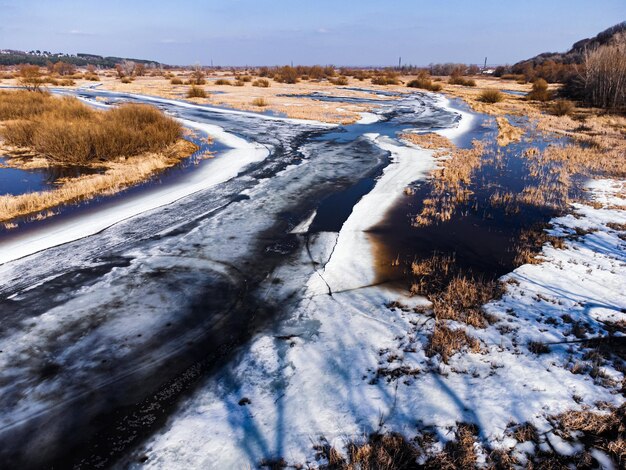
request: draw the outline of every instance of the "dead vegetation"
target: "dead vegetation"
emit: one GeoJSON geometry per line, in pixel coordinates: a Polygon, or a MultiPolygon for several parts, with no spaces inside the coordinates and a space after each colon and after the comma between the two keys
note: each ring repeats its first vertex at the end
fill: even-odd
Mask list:
{"type": "Polygon", "coordinates": [[[524,130],[520,127],[511,125],[509,121],[506,117],[502,116],[497,116],[496,120],[498,128],[498,134],[497,141],[498,145],[503,147],[508,145],[513,142],[519,142],[524,134],[524,130]]]}
{"type": "Polygon", "coordinates": [[[404,133],[400,135],[400,138],[413,144],[426,149],[437,150],[450,150],[456,146],[447,138],[433,132],[421,134],[413,133],[404,133]]]}
{"type": "Polygon", "coordinates": [[[492,104],[498,103],[504,100],[504,96],[499,90],[495,89],[484,89],[478,97],[478,100],[485,103],[492,104]]]}
{"type": "Polygon", "coordinates": [[[39,213],[48,209],[64,204],[87,200],[101,194],[114,194],[128,187],[143,181],[154,174],[174,165],[184,158],[192,154],[197,148],[194,144],[181,139],[157,153],[147,153],[131,157],[122,161],[111,161],[103,163],[103,173],[83,176],[66,180],[57,188],[49,191],[34,192],[16,196],[8,195],[0,196],[0,222],[8,221],[16,218],[39,213]]]}
{"type": "Polygon", "coordinates": [[[480,344],[478,340],[472,337],[462,328],[451,328],[442,322],[437,322],[426,346],[426,355],[429,357],[439,355],[442,361],[447,364],[452,356],[458,352],[468,348],[472,352],[480,352],[480,344]]]}
{"type": "Polygon", "coordinates": [[[132,156],[147,152],[158,152],[167,148],[182,137],[182,126],[152,106],[135,104],[125,104],[105,112],[91,109],[76,99],[68,97],[57,98],[45,93],[14,92],[0,92],[0,120],[5,122],[0,135],[8,145],[30,149],[47,157],[52,161],[64,164],[84,164],[97,161],[103,161],[132,156]]]}
{"type": "Polygon", "coordinates": [[[321,470],[399,470],[403,469],[440,470],[470,469],[485,468],[493,470],[511,470],[517,468],[534,469],[597,468],[601,466],[592,453],[594,449],[604,452],[616,468],[623,468],[626,463],[626,404],[618,408],[611,407],[603,412],[586,410],[570,411],[547,418],[553,427],[551,431],[540,433],[532,423],[510,423],[506,431],[518,444],[494,448],[480,436],[479,427],[470,423],[459,423],[452,429],[446,430],[446,434],[451,433],[453,437],[442,446],[434,428],[419,426],[415,438],[409,439],[398,433],[373,433],[365,438],[347,441],[345,454],[333,447],[323,437],[314,447],[321,470]],[[570,455],[563,455],[556,452],[547,439],[547,433],[553,433],[572,444],[580,447],[570,455]],[[521,453],[527,460],[522,467],[517,457],[521,453]],[[524,449],[533,448],[530,452],[517,447],[524,443],[524,449]]]}
{"type": "Polygon", "coordinates": [[[414,220],[415,226],[422,226],[440,222],[445,222],[449,220],[459,204],[468,202],[472,192],[469,188],[472,174],[483,162],[483,156],[485,149],[484,143],[474,140],[472,149],[454,149],[449,159],[445,160],[443,167],[434,171],[431,180],[432,188],[429,197],[424,200],[422,209],[414,220]]]}

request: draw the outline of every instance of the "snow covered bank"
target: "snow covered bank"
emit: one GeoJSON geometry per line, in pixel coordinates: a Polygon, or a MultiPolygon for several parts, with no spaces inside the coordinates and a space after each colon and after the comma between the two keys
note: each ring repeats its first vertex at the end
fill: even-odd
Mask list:
{"type": "MultiPolygon", "coordinates": [[[[620,406],[625,397],[616,392],[625,376],[608,361],[595,365],[600,371],[593,377],[584,346],[565,344],[583,334],[590,338],[606,335],[608,324],[626,321],[626,281],[624,227],[626,220],[623,182],[594,182],[589,186],[597,205],[575,205],[575,214],[553,220],[554,233],[567,238],[563,249],[544,246],[542,264],[524,265],[505,277],[507,294],[485,307],[498,321],[480,331],[462,325],[481,342],[482,353],[456,354],[447,365],[423,353],[434,323],[431,317],[414,308],[421,300],[402,296],[379,286],[332,294],[310,287],[295,312],[273,335],[259,335],[238,360],[181,407],[164,431],[146,445],[147,467],[162,468],[257,466],[264,458],[284,458],[288,463],[318,465],[312,445],[322,436],[340,450],[347,440],[376,431],[396,431],[412,437],[420,426],[433,426],[438,439],[445,442],[453,436],[448,429],[463,421],[478,424],[481,439],[497,448],[516,448],[516,454],[523,463],[526,454],[537,451],[531,443],[518,444],[505,433],[511,422],[533,422],[548,438],[557,452],[571,452],[573,448],[551,432],[547,417],[570,409],[595,408],[598,401],[620,406]],[[544,354],[531,352],[530,341],[547,345],[544,354]]],[[[323,264],[333,249],[327,244],[312,251],[316,261],[323,264]]],[[[351,253],[362,262],[362,270],[370,266],[360,247],[351,253]]],[[[343,282],[332,277],[333,252],[326,275],[334,282],[343,282]]],[[[357,262],[344,255],[353,268],[359,271],[357,262]]],[[[302,266],[311,262],[303,253],[302,266]]],[[[288,279],[287,271],[276,275],[288,279]]],[[[377,206],[363,203],[375,212],[377,206]]],[[[594,455],[605,458],[597,448],[594,455]]],[[[316,286],[315,274],[309,285],[316,286]]]]}
{"type": "Polygon", "coordinates": [[[198,169],[171,185],[159,186],[135,196],[126,198],[118,204],[101,208],[96,208],[84,216],[72,218],[37,229],[0,243],[0,264],[32,254],[45,249],[95,234],[121,221],[150,210],[169,204],[194,193],[211,187],[235,177],[246,165],[265,159],[269,154],[269,150],[263,145],[248,142],[237,136],[226,132],[218,126],[184,120],[180,120],[187,126],[203,131],[231,149],[212,159],[204,162],[198,169]]]}
{"type": "Polygon", "coordinates": [[[329,287],[334,291],[353,289],[372,284],[375,277],[374,256],[366,231],[382,220],[385,214],[403,195],[403,190],[411,183],[425,178],[434,167],[435,163],[433,152],[414,146],[403,145],[393,139],[375,134],[364,135],[382,149],[390,152],[390,164],[386,167],[372,190],[355,205],[350,216],[343,225],[338,237],[330,261],[322,268],[323,274],[312,278],[309,288],[316,292],[326,292],[329,287]]]}
{"type": "Polygon", "coordinates": [[[448,98],[442,95],[437,95],[437,103],[443,108],[453,112],[459,114],[460,118],[457,122],[457,126],[435,131],[440,135],[454,141],[462,135],[470,131],[473,125],[474,125],[475,117],[472,113],[464,111],[452,105],[452,101],[448,98]]]}

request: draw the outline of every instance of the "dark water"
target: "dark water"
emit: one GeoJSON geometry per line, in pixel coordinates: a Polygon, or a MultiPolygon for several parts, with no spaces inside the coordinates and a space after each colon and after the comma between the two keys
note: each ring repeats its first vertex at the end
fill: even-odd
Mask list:
{"type": "MultiPolygon", "coordinates": [[[[369,232],[377,253],[377,271],[381,281],[392,280],[405,289],[411,282],[410,263],[415,260],[427,259],[435,254],[452,257],[460,269],[488,279],[495,279],[511,271],[516,267],[515,261],[517,242],[522,231],[544,224],[560,212],[553,207],[530,204],[519,204],[519,212],[512,213],[501,206],[494,207],[490,202],[490,198],[496,191],[520,194],[526,186],[536,186],[540,181],[532,176],[527,159],[523,157],[523,151],[532,146],[541,149],[554,142],[545,140],[540,134],[534,134],[531,142],[514,143],[502,148],[496,144],[497,129],[491,120],[483,116],[483,124],[471,133],[472,138],[490,141],[485,150],[485,163],[474,171],[469,189],[473,192],[468,202],[457,206],[449,220],[425,226],[416,226],[413,219],[423,208],[423,200],[430,196],[432,187],[429,181],[414,186],[414,194],[406,196],[386,215],[385,219],[369,232]],[[400,262],[398,266],[393,266],[395,260],[400,262]],[[489,158],[498,154],[498,159],[489,158]]],[[[512,124],[528,128],[527,122],[509,117],[512,124]]]]}
{"type": "Polygon", "coordinates": [[[2,166],[7,160],[8,156],[4,158],[0,156],[0,195],[19,195],[31,192],[53,189],[60,178],[69,178],[87,174],[94,174],[101,170],[79,166],[54,166],[45,168],[26,170],[2,166]]]}

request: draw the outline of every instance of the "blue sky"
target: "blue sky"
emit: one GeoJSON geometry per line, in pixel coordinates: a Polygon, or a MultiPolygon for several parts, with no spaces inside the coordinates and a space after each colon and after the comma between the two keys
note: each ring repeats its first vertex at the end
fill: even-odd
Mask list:
{"type": "Polygon", "coordinates": [[[133,0],[69,1],[0,0],[0,47],[27,50],[35,49],[74,53],[79,52],[152,59],[172,64],[209,64],[212,59],[215,65],[303,64],[394,65],[401,55],[404,63],[423,65],[433,62],[481,63],[487,55],[489,63],[512,63],[541,52],[567,50],[572,43],[626,19],[626,0],[333,0],[223,0],[219,1],[177,0],[159,1],[133,0]]]}

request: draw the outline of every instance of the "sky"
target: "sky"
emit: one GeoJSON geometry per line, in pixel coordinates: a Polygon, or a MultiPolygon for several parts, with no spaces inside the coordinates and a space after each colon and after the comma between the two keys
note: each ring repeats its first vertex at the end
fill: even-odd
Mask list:
{"type": "Polygon", "coordinates": [[[96,2],[89,0],[0,0],[0,49],[39,50],[73,53],[81,52],[102,55],[148,59],[174,65],[282,65],[286,64],[395,65],[401,56],[403,64],[423,65],[440,62],[482,63],[487,56],[489,64],[513,63],[545,51],[565,51],[577,40],[591,36],[626,19],[626,0],[295,0],[101,0],[96,2]]]}

